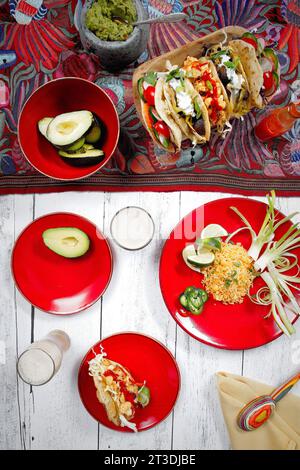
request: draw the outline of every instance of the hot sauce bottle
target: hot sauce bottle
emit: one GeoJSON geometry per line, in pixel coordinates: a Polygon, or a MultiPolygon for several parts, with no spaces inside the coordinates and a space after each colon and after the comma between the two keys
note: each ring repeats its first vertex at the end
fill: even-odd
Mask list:
{"type": "Polygon", "coordinates": [[[283,134],[292,128],[296,120],[300,118],[300,102],[296,102],[282,108],[274,110],[270,113],[258,123],[254,130],[256,137],[262,141],[266,141],[283,134]]]}

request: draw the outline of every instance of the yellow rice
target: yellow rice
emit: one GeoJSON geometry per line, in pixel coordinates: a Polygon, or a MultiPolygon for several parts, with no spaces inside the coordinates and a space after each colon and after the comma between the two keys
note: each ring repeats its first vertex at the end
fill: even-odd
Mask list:
{"type": "Polygon", "coordinates": [[[244,298],[252,284],[254,279],[253,261],[249,256],[247,252],[241,244],[234,244],[222,242],[220,250],[215,252],[215,262],[210,266],[201,270],[204,276],[203,283],[208,293],[212,294],[215,300],[223,302],[225,304],[231,304],[242,303],[244,298]]]}

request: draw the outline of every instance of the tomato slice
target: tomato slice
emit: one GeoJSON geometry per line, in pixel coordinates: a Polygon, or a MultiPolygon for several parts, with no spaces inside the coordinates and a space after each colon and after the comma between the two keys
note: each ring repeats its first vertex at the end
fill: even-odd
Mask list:
{"type": "Polygon", "coordinates": [[[170,131],[168,126],[167,125],[167,124],[160,120],[161,121],[157,121],[153,126],[157,133],[168,139],[170,138],[170,131]]]}
{"type": "Polygon", "coordinates": [[[153,86],[149,86],[145,89],[144,90],[144,97],[146,101],[150,106],[154,106],[155,104],[155,87],[153,86]]]}
{"type": "Polygon", "coordinates": [[[268,90],[274,87],[274,83],[275,81],[273,75],[271,71],[268,71],[263,74],[263,77],[265,90],[268,90]]]}
{"type": "Polygon", "coordinates": [[[244,42],[248,42],[247,43],[252,45],[255,49],[256,51],[258,46],[257,43],[254,39],[247,37],[243,37],[241,38],[244,42]]]}

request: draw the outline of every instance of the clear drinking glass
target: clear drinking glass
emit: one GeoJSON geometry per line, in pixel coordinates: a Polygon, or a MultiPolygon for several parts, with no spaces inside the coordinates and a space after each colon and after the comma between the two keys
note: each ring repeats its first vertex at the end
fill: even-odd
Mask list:
{"type": "Polygon", "coordinates": [[[19,356],[17,364],[17,370],[19,375],[23,381],[31,385],[36,386],[43,385],[50,381],[58,371],[61,365],[64,352],[68,350],[70,346],[70,338],[66,333],[60,330],[53,330],[45,337],[40,340],[33,343],[19,356]]]}
{"type": "Polygon", "coordinates": [[[110,229],[112,238],[122,248],[132,251],[144,248],[150,243],[154,236],[155,228],[153,220],[150,214],[144,208],[133,206],[129,206],[123,208],[116,213],[112,219],[110,229]]]}

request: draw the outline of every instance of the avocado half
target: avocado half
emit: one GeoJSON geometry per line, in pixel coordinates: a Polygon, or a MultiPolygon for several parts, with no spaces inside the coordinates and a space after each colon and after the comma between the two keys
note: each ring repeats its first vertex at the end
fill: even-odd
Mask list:
{"type": "Polygon", "coordinates": [[[59,154],[65,162],[78,167],[94,165],[95,164],[100,163],[104,155],[104,153],[102,150],[93,148],[88,150],[87,146],[83,146],[85,147],[82,152],[71,153],[61,150],[58,152],[59,154]]]}
{"type": "Polygon", "coordinates": [[[62,147],[70,145],[77,141],[88,131],[91,126],[93,122],[93,116],[92,112],[85,110],[80,111],[76,111],[68,113],[61,114],[52,119],[49,124],[47,128],[46,134],[46,138],[55,146],[62,147]]]}
{"type": "Polygon", "coordinates": [[[39,121],[38,124],[38,128],[40,132],[43,136],[47,138],[47,130],[50,123],[53,119],[54,118],[49,117],[45,117],[39,121]]]}
{"type": "Polygon", "coordinates": [[[68,258],[77,258],[82,256],[89,250],[90,244],[90,240],[86,233],[81,230],[77,228],[71,227],[60,227],[58,228],[53,228],[45,230],[42,235],[43,241],[46,246],[51,250],[57,254],[63,257],[68,258]]]}

